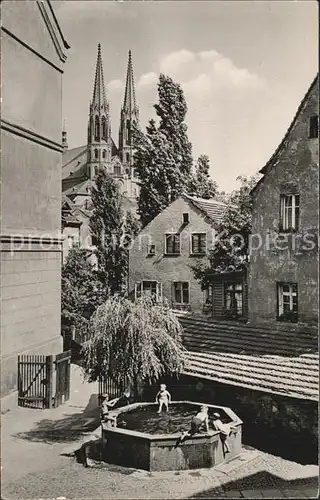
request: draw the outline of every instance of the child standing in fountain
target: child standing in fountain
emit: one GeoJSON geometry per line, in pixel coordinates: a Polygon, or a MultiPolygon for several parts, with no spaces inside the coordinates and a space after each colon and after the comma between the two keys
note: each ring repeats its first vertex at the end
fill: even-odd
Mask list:
{"type": "Polygon", "coordinates": [[[220,437],[222,442],[223,452],[225,454],[230,452],[230,448],[228,444],[227,439],[230,435],[232,431],[237,431],[236,427],[232,426],[229,424],[223,423],[221,420],[220,414],[216,412],[216,413],[213,414],[213,425],[215,429],[215,430],[220,431],[220,437]]]}
{"type": "Polygon", "coordinates": [[[164,406],[165,406],[167,412],[169,409],[169,403],[171,403],[171,394],[167,391],[166,386],[165,384],[160,384],[160,389],[156,396],[156,403],[160,404],[159,405],[159,408],[157,413],[161,413],[163,405],[164,406]]]}

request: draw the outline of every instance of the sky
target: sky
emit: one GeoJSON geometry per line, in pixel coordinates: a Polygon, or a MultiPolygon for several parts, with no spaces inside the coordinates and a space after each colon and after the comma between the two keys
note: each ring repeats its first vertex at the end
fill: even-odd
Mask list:
{"type": "Polygon", "coordinates": [[[211,163],[211,176],[218,184],[221,190],[230,191],[238,186],[237,175],[253,175],[264,166],[282,139],[302,99],[316,74],[318,66],[318,20],[317,1],[305,0],[247,1],[233,0],[215,1],[98,1],[52,1],[53,5],[64,36],[70,45],[63,80],[63,111],[70,148],[86,144],[87,123],[89,102],[92,96],[97,44],[101,43],[105,79],[111,112],[112,135],[117,145],[120,111],[123,100],[128,51],[132,51],[136,90],[142,129],[155,114],[153,104],[157,102],[157,81],[161,72],[171,77],[182,86],[188,106],[186,121],[195,159],[202,154],[208,155],[211,163]]]}

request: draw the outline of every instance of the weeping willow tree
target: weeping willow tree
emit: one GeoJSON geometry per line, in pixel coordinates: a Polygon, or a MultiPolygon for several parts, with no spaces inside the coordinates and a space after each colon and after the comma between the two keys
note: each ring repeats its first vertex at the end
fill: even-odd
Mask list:
{"type": "Polygon", "coordinates": [[[86,378],[90,381],[96,380],[100,377],[114,377],[127,378],[137,399],[139,384],[143,382],[153,382],[162,376],[167,375],[179,374],[183,367],[185,350],[182,344],[182,328],[177,318],[167,306],[162,304],[154,304],[150,298],[142,297],[134,303],[120,296],[113,296],[98,308],[91,319],[89,327],[89,338],[83,349],[83,367],[86,378]]]}

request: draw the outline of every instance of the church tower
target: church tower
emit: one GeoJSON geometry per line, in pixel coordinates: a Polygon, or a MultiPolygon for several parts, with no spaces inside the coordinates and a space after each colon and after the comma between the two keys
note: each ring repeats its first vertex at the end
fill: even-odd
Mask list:
{"type": "Polygon", "coordinates": [[[125,171],[129,178],[134,178],[133,167],[133,156],[132,133],[132,129],[134,125],[137,126],[139,122],[139,111],[136,102],[134,81],[131,51],[130,49],[129,53],[127,71],[125,93],[123,106],[121,110],[119,136],[119,152],[123,167],[124,173],[125,171]]]}
{"type": "Polygon", "coordinates": [[[101,45],[98,43],[98,51],[94,84],[93,97],[89,109],[88,134],[88,154],[87,161],[89,178],[93,179],[98,168],[103,166],[107,168],[111,161],[112,148],[111,131],[109,104],[107,100],[104,81],[102,60],[101,51],[101,45]]]}

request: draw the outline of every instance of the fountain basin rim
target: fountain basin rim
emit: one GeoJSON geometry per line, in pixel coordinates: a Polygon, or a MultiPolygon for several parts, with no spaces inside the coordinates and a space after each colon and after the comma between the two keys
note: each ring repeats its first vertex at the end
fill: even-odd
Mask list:
{"type": "MultiPolygon", "coordinates": [[[[117,434],[129,435],[146,439],[150,441],[155,441],[157,440],[164,441],[175,438],[177,439],[181,436],[181,432],[179,432],[168,434],[151,434],[146,432],[127,429],[116,427],[112,427],[106,422],[102,422],[102,431],[105,431],[117,434]]],[[[109,417],[116,418],[123,413],[126,413],[140,407],[155,405],[155,403],[149,402],[141,402],[137,403],[133,403],[120,408],[116,410],[111,410],[109,413],[109,417]]],[[[216,410],[222,410],[231,420],[234,427],[240,427],[243,422],[230,408],[206,403],[207,406],[216,410]]],[[[200,441],[203,439],[207,440],[216,436],[218,439],[221,431],[209,430],[209,433],[205,432],[194,434],[192,437],[193,440],[200,441]]],[[[187,404],[201,407],[204,403],[182,400],[184,401],[172,401],[171,404],[187,404]]]]}
{"type": "MultiPolygon", "coordinates": [[[[107,426],[105,422],[102,425],[102,430],[112,434],[120,434],[139,438],[147,440],[151,442],[154,441],[166,441],[174,439],[181,437],[181,432],[177,433],[167,434],[151,434],[144,432],[137,431],[133,430],[107,426]]],[[[216,440],[220,438],[220,431],[209,430],[209,433],[204,432],[195,434],[188,439],[188,443],[196,441],[200,441],[208,442],[208,439],[213,438],[216,440]]]]}

